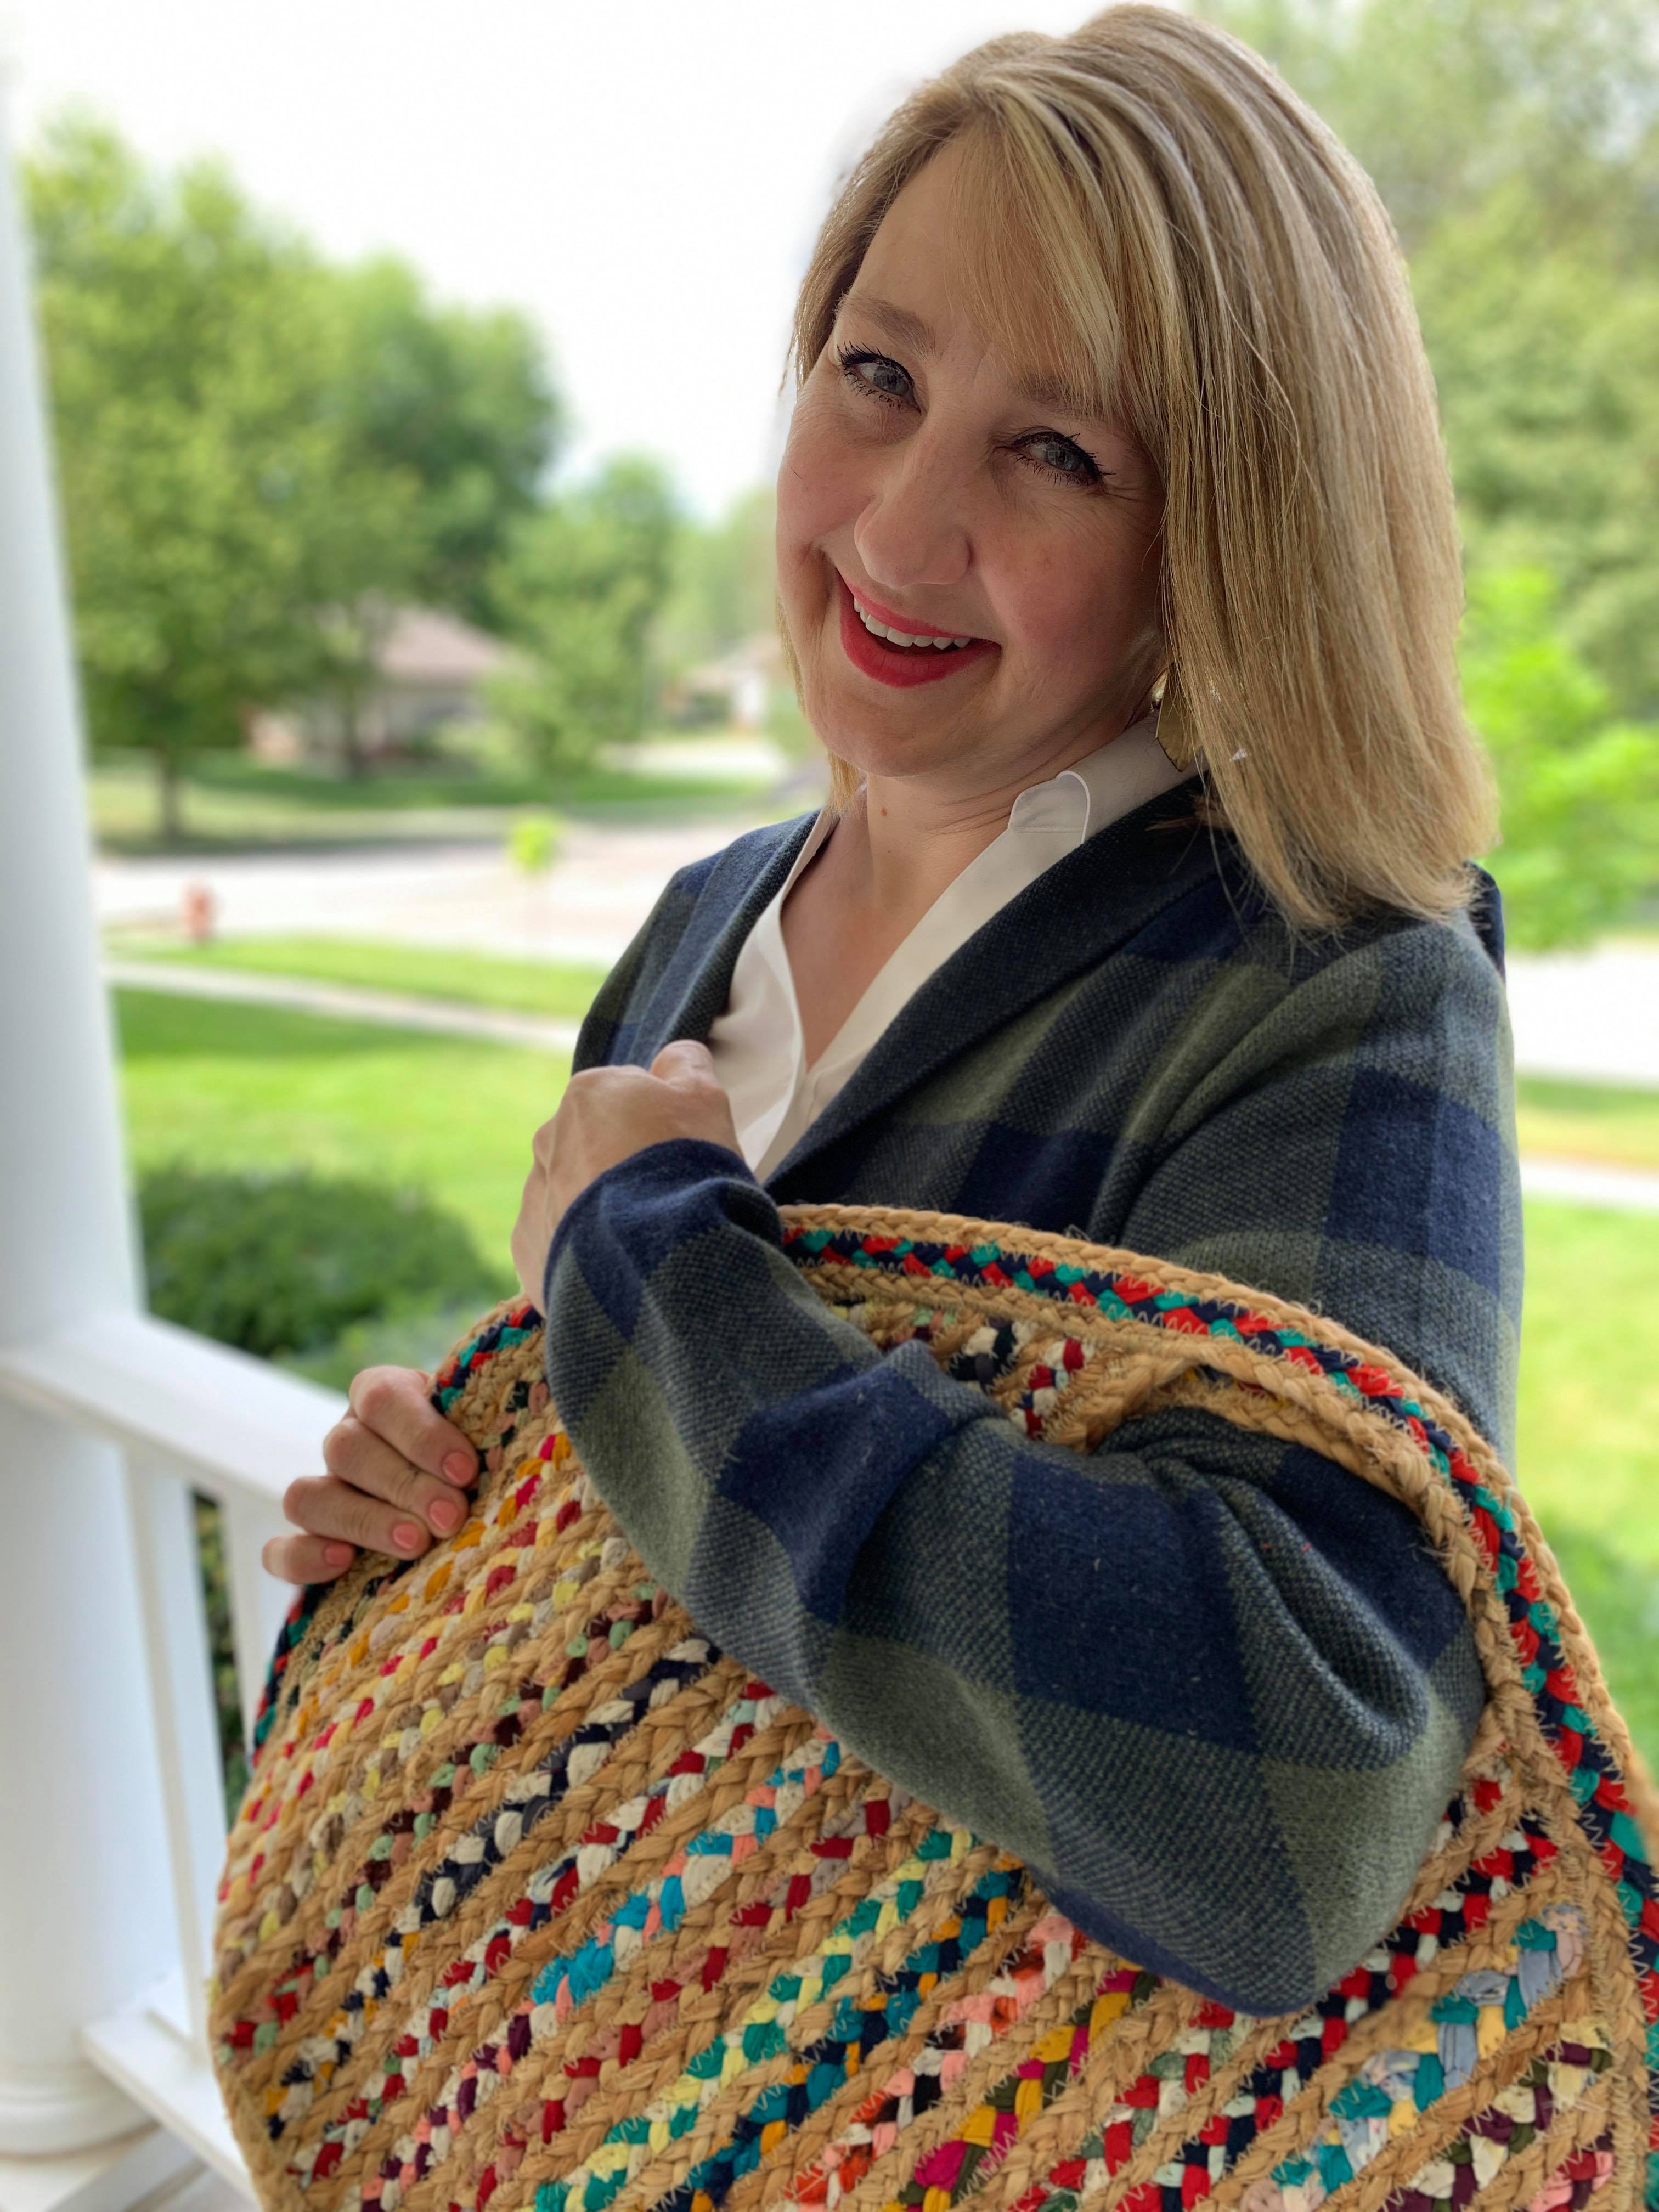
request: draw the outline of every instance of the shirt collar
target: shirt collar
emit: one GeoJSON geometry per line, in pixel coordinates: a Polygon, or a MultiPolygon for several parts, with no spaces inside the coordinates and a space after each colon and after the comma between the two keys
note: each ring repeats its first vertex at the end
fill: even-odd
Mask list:
{"type": "Polygon", "coordinates": [[[1032,786],[1018,795],[1011,810],[1006,833],[1060,835],[1073,848],[1182,781],[1187,772],[1170,761],[1158,743],[1155,710],[1052,778],[1032,786]]]}
{"type": "MultiPolygon", "coordinates": [[[[1061,836],[1068,851],[1181,781],[1190,771],[1173,763],[1158,742],[1155,708],[1115,738],[1051,778],[1026,787],[1013,801],[1004,835],[1061,836]]],[[[833,829],[837,817],[827,805],[822,808],[775,901],[779,907],[833,829]]]]}

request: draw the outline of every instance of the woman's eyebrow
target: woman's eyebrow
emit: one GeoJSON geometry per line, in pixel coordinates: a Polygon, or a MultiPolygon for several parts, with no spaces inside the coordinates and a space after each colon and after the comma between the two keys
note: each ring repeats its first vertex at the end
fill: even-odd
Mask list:
{"type": "MultiPolygon", "coordinates": [[[[935,331],[923,318],[896,303],[853,289],[842,298],[842,308],[878,325],[893,343],[922,357],[936,357],[940,349],[935,331]]],[[[1022,400],[1036,407],[1058,409],[1093,420],[1106,420],[1096,403],[1066,376],[1032,371],[1012,377],[1010,388],[1022,400]]]]}
{"type": "Polygon", "coordinates": [[[929,325],[915,313],[878,297],[853,290],[843,299],[842,307],[881,325],[894,342],[925,356],[936,356],[939,349],[936,337],[929,325]]]}
{"type": "Polygon", "coordinates": [[[1012,388],[1019,397],[1036,407],[1058,409],[1066,412],[1102,421],[1109,419],[1102,414],[1097,404],[1065,376],[1028,374],[1014,378],[1012,388]]]}

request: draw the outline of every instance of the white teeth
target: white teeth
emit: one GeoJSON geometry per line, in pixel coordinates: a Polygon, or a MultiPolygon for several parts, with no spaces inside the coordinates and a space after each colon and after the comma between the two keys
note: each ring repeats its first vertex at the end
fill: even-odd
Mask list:
{"type": "Polygon", "coordinates": [[[854,610],[864,626],[873,634],[902,647],[909,649],[932,647],[939,650],[962,647],[975,641],[971,636],[952,637],[932,637],[904,633],[880,623],[867,614],[854,597],[854,610]]]}

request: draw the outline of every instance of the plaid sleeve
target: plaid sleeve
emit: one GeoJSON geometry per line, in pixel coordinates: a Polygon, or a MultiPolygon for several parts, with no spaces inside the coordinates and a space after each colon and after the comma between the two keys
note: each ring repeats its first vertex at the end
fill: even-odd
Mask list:
{"type": "Polygon", "coordinates": [[[718,1642],[834,1729],[857,1754],[940,1810],[1027,1859],[1062,1910],[1115,1951],[1243,2010],[1267,2014],[1302,2006],[1348,1970],[1393,1923],[1453,1790],[1485,1693],[1464,1612],[1407,1510],[1316,1454],[1241,1432],[1202,1411],[1168,1411],[1124,1429],[1091,1455],[1027,1439],[974,1388],[945,1376],[920,1343],[882,1352],[822,1303],[783,1253],[776,1206],[734,1152],[683,1139],[647,1148],[599,1176],[566,1213],[549,1255],[546,1290],[548,1382],[590,1475],[650,1566],[718,1642]]]}

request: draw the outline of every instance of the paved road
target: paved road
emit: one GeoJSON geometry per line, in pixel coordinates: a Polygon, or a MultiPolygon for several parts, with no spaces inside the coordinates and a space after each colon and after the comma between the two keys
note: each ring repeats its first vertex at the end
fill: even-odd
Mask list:
{"type": "MultiPolygon", "coordinates": [[[[648,829],[573,826],[563,859],[538,883],[518,877],[495,849],[471,844],[410,850],[237,856],[200,860],[100,859],[94,876],[100,922],[171,926],[185,883],[204,881],[213,891],[224,933],[307,933],[380,939],[608,964],[620,955],[675,869],[726,843],[750,818],[710,817],[648,829]]],[[[1659,945],[1630,942],[1606,945],[1586,955],[1512,958],[1509,992],[1518,1066],[1527,1073],[1659,1086],[1659,945]]]]}
{"type": "Polygon", "coordinates": [[[585,962],[607,968],[620,955],[674,871],[726,843],[744,823],[705,818],[678,825],[617,830],[584,824],[570,830],[563,858],[539,880],[526,880],[493,846],[475,844],[305,854],[279,853],[183,860],[100,859],[94,875],[100,924],[167,927],[176,921],[185,885],[205,883],[214,896],[220,928],[225,935],[301,933],[374,939],[585,962]]]}

